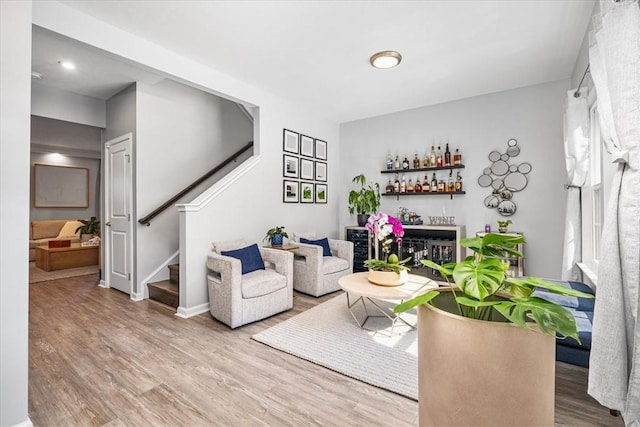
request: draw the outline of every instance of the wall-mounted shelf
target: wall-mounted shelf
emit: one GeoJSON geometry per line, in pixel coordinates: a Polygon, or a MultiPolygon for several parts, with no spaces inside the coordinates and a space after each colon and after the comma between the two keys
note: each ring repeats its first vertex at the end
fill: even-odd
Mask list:
{"type": "Polygon", "coordinates": [[[400,196],[443,196],[450,195],[452,200],[453,195],[462,195],[467,193],[464,191],[459,191],[457,192],[420,192],[390,193],[384,193],[380,195],[385,196],[396,196],[398,201],[400,196]]]}
{"type": "Polygon", "coordinates": [[[445,167],[430,167],[424,168],[402,169],[394,169],[388,170],[390,169],[381,170],[381,173],[408,173],[412,172],[431,171],[449,170],[456,169],[461,169],[465,168],[465,165],[452,165],[445,167]]]}

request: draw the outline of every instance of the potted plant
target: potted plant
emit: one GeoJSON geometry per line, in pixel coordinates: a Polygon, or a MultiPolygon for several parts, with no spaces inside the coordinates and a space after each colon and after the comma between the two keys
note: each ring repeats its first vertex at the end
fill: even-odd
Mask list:
{"type": "Polygon", "coordinates": [[[421,261],[424,265],[437,270],[445,277],[450,286],[431,291],[396,306],[395,312],[400,313],[418,306],[419,419],[421,425],[553,425],[555,396],[555,334],[579,340],[575,320],[569,309],[531,294],[538,288],[544,288],[555,294],[589,298],[593,296],[537,278],[513,278],[506,275],[507,266],[499,259],[509,255],[518,258],[522,256],[515,248],[525,240],[522,236],[489,233],[481,237],[462,239],[461,245],[471,250],[474,254],[459,262],[439,265],[429,260],[421,261]]]}
{"type": "Polygon", "coordinates": [[[513,222],[510,220],[503,221],[499,220],[497,221],[498,227],[498,231],[501,233],[507,233],[508,231],[508,226],[513,222]]]}
{"type": "Polygon", "coordinates": [[[90,240],[95,236],[100,236],[100,222],[94,215],[88,219],[78,219],[83,225],[78,227],[74,232],[81,235],[81,242],[85,242],[90,240]]]}
{"type": "Polygon", "coordinates": [[[364,174],[356,175],[352,180],[352,182],[360,186],[360,190],[351,190],[349,194],[349,210],[350,214],[357,214],[358,226],[364,226],[367,221],[368,214],[376,213],[380,205],[380,200],[379,183],[370,184],[372,183],[367,184],[364,174]]]}
{"type": "Polygon", "coordinates": [[[368,280],[375,284],[386,286],[398,286],[408,282],[408,271],[411,269],[405,265],[411,258],[409,257],[401,261],[396,254],[390,253],[390,245],[395,240],[399,245],[404,235],[404,229],[400,220],[384,213],[377,213],[369,217],[365,226],[374,235],[375,247],[375,258],[364,261],[364,265],[369,268],[368,280]],[[379,248],[382,248],[382,260],[379,256],[379,248]]]}
{"type": "Polygon", "coordinates": [[[289,237],[286,231],[284,226],[277,226],[272,228],[267,231],[266,235],[263,240],[270,242],[271,246],[282,246],[284,237],[288,238],[289,237]]]}

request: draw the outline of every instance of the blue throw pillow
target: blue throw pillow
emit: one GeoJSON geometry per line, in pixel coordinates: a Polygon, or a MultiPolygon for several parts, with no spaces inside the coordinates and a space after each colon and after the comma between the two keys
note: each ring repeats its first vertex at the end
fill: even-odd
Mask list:
{"type": "Polygon", "coordinates": [[[241,260],[242,272],[243,275],[250,272],[258,270],[264,270],[265,268],[264,263],[257,245],[256,243],[247,247],[234,250],[225,251],[221,251],[221,255],[229,256],[241,260]]]}
{"type": "Polygon", "coordinates": [[[304,243],[309,244],[321,246],[323,249],[323,256],[332,256],[332,253],[330,249],[328,239],[326,238],[315,240],[309,240],[301,237],[300,239],[300,243],[304,243]]]}

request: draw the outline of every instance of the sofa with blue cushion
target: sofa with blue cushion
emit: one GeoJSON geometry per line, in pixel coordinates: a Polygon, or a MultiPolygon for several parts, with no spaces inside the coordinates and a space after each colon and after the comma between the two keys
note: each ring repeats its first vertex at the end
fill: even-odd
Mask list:
{"type": "MultiPolygon", "coordinates": [[[[588,368],[589,364],[589,357],[591,345],[592,327],[595,298],[582,298],[558,295],[540,288],[532,295],[554,302],[563,306],[570,310],[576,319],[576,323],[581,344],[572,338],[558,338],[556,341],[556,360],[588,368]]],[[[551,282],[575,289],[585,293],[595,295],[595,293],[590,287],[583,283],[571,281],[562,281],[548,280],[551,282]]]]}

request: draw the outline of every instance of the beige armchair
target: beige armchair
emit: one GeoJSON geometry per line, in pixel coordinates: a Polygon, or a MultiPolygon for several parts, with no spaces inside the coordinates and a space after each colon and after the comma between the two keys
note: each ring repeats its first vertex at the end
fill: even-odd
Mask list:
{"type": "Polygon", "coordinates": [[[352,274],[354,249],[352,242],[342,240],[328,239],[332,256],[323,256],[323,247],[316,245],[300,243],[300,237],[315,241],[315,233],[294,234],[293,242],[298,249],[293,250],[294,255],[293,276],[293,288],[297,291],[318,297],[319,296],[339,290],[338,279],[345,275],[352,274]]]}
{"type": "Polygon", "coordinates": [[[238,240],[227,242],[214,242],[214,252],[210,253],[207,258],[209,299],[211,316],[233,328],[262,319],[292,308],[293,304],[293,254],[285,251],[266,248],[258,248],[266,268],[242,274],[242,263],[239,259],[229,256],[221,255],[222,251],[234,250],[248,246],[244,240],[238,240]]]}

